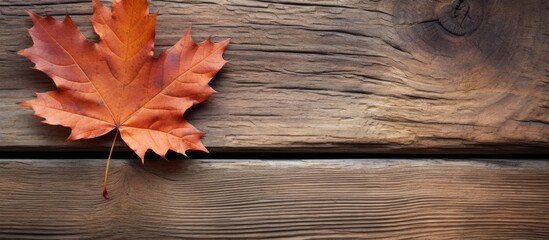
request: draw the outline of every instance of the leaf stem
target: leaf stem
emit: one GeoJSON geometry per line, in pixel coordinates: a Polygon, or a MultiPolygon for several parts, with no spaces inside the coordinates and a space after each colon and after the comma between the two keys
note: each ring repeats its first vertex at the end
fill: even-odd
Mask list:
{"type": "Polygon", "coordinates": [[[107,181],[109,168],[110,162],[112,155],[115,143],[118,136],[118,128],[115,133],[115,136],[113,140],[108,158],[106,167],[105,171],[104,180],[103,192],[103,196],[105,199],[109,199],[109,195],[107,189],[107,181]]]}

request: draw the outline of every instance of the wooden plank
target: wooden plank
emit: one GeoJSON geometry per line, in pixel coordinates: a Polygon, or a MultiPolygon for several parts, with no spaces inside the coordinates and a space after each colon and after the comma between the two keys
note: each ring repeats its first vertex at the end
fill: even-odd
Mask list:
{"type": "MultiPolygon", "coordinates": [[[[283,149],[289,151],[416,152],[518,152],[526,150],[533,152],[546,152],[549,145],[549,28],[549,9],[545,0],[518,1],[506,0],[466,0],[468,12],[446,13],[442,1],[385,0],[381,1],[330,0],[268,1],[226,0],[168,1],[154,0],[151,9],[160,11],[157,30],[157,50],[161,51],[175,42],[192,22],[196,41],[213,34],[217,40],[231,36],[233,40],[225,56],[231,61],[212,84],[219,93],[190,112],[187,117],[195,125],[206,133],[204,143],[211,151],[231,151],[283,149]],[[467,16],[463,26],[453,26],[448,16],[467,16]]],[[[95,39],[88,18],[92,10],[91,1],[51,0],[10,1],[2,0],[0,12],[0,108],[4,118],[0,122],[0,145],[2,149],[93,148],[108,146],[112,135],[97,141],[65,142],[69,130],[58,127],[46,126],[33,117],[30,110],[19,107],[15,103],[33,97],[34,92],[43,92],[55,88],[46,75],[28,68],[33,65],[15,52],[32,44],[25,30],[32,25],[24,10],[28,9],[60,18],[68,12],[87,36],[95,39]]]]}
{"type": "Polygon", "coordinates": [[[265,238],[314,239],[359,238],[382,239],[549,239],[549,161],[507,160],[456,161],[452,160],[303,160],[281,161],[239,160],[197,160],[147,161],[145,165],[133,161],[115,160],[112,165],[109,185],[112,199],[107,201],[101,197],[102,177],[105,160],[0,160],[0,239],[87,239],[110,238],[147,239],[153,238],[226,239],[265,238]]]}

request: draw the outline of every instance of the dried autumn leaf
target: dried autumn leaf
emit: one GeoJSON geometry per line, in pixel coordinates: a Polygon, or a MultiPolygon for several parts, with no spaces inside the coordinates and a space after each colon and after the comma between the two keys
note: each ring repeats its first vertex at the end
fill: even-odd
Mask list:
{"type": "Polygon", "coordinates": [[[79,31],[68,15],[62,22],[30,12],[34,25],[29,31],[35,44],[31,47],[18,52],[36,64],[36,68],[46,73],[54,80],[58,90],[45,93],[39,93],[37,98],[23,103],[35,110],[37,116],[44,117],[47,124],[69,126],[72,130],[69,140],[99,137],[117,128],[122,138],[142,159],[147,149],[151,149],[159,155],[163,155],[170,149],[183,154],[187,149],[206,150],[200,141],[201,133],[182,118],[183,113],[191,106],[204,100],[216,91],[207,84],[226,62],[221,56],[229,41],[214,43],[207,40],[199,44],[192,43],[189,29],[179,42],[155,59],[153,54],[156,14],[148,15],[147,0],[136,0],[114,1],[112,12],[98,1],[94,0],[94,13],[91,19],[95,30],[100,37],[100,42],[95,44],[87,40],[79,31]]]}
{"type": "Polygon", "coordinates": [[[182,118],[184,112],[193,105],[203,101],[216,92],[207,84],[226,62],[222,55],[230,39],[215,44],[209,40],[196,44],[191,40],[190,28],[175,45],[164,52],[157,58],[153,58],[153,52],[156,20],[157,14],[149,14],[147,0],[113,0],[112,11],[97,0],[93,0],[93,16],[90,18],[96,33],[101,37],[99,43],[90,42],[80,32],[68,15],[62,22],[49,17],[42,17],[29,10],[34,25],[29,31],[34,43],[32,47],[18,52],[33,61],[37,69],[42,71],[52,78],[58,89],[44,93],[37,93],[37,98],[22,103],[23,106],[32,107],[36,116],[44,118],[45,123],[70,127],[71,133],[68,139],[74,140],[101,136],[115,129],[131,149],[143,160],[146,151],[150,149],[163,157],[169,149],[184,154],[189,149],[207,151],[200,140],[202,133],[182,118]]]}

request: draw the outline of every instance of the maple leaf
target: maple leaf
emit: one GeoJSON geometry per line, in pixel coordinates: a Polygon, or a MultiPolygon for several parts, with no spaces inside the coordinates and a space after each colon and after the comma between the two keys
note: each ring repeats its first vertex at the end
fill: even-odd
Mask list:
{"type": "Polygon", "coordinates": [[[119,133],[125,143],[144,161],[145,152],[149,149],[163,157],[169,149],[184,154],[188,150],[208,151],[199,139],[204,134],[183,119],[184,112],[193,105],[203,101],[215,92],[208,84],[213,77],[226,63],[222,55],[230,39],[215,44],[208,39],[198,45],[192,41],[190,27],[175,45],[155,58],[153,54],[156,19],[157,14],[149,14],[147,0],[113,0],[112,11],[97,0],[93,0],[93,15],[90,19],[100,39],[98,43],[91,42],[82,34],[68,15],[62,22],[49,17],[42,17],[31,11],[27,11],[35,24],[29,31],[34,43],[31,47],[18,52],[35,63],[35,68],[47,74],[56,84],[57,90],[44,93],[37,93],[37,98],[21,103],[21,105],[33,108],[36,116],[44,118],[43,122],[53,125],[60,125],[72,128],[68,140],[95,138],[116,129],[115,140],[119,133]]]}

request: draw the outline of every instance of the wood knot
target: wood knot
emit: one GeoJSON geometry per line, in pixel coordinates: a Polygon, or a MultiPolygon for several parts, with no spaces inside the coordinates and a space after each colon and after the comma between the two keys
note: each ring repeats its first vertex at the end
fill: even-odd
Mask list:
{"type": "Polygon", "coordinates": [[[442,2],[437,6],[436,11],[436,15],[441,26],[447,31],[452,34],[459,36],[463,36],[474,31],[479,27],[482,20],[483,14],[482,6],[475,3],[478,1],[462,0],[448,0],[442,2]]]}
{"type": "Polygon", "coordinates": [[[414,67],[414,71],[421,73],[433,80],[424,86],[435,83],[445,87],[463,90],[479,89],[488,86],[520,83],[518,76],[513,77],[509,74],[523,74],[525,68],[536,61],[536,53],[548,48],[544,44],[542,34],[548,25],[546,0],[518,1],[483,0],[396,0],[393,6],[393,24],[398,37],[387,35],[389,49],[392,48],[404,58],[409,57],[419,62],[414,67]]]}

